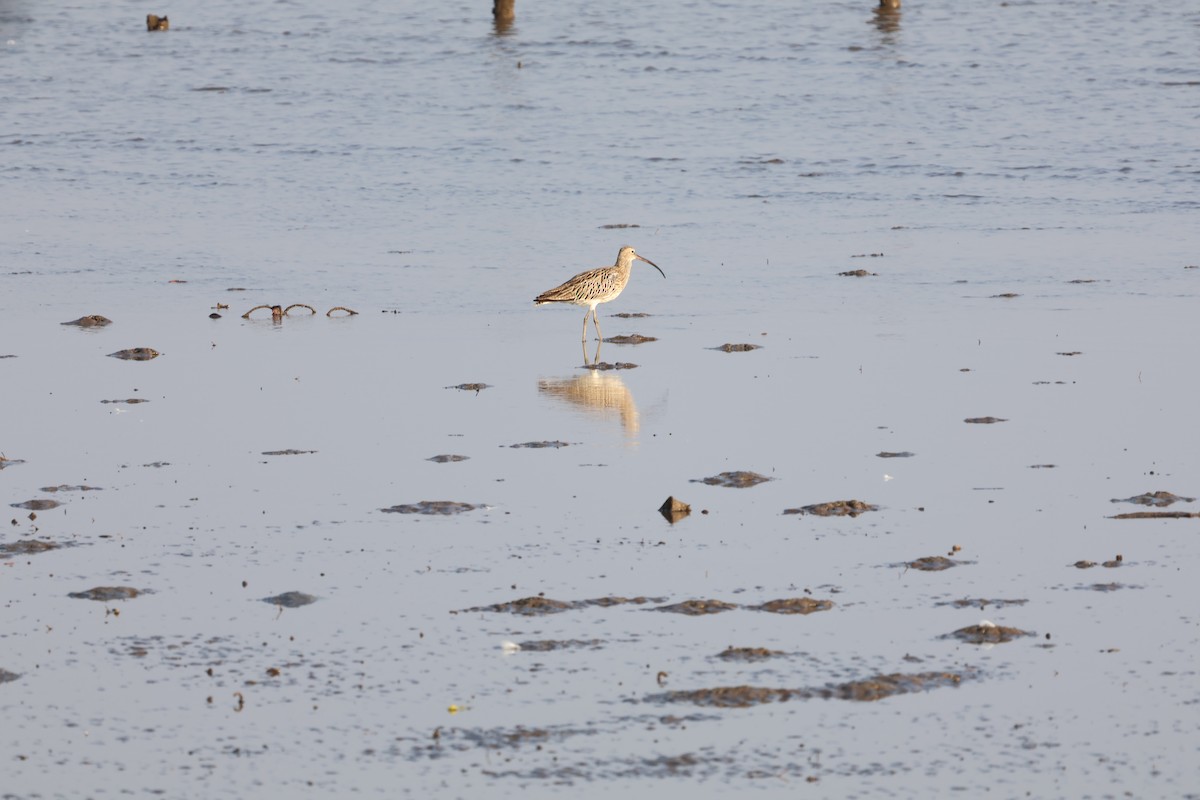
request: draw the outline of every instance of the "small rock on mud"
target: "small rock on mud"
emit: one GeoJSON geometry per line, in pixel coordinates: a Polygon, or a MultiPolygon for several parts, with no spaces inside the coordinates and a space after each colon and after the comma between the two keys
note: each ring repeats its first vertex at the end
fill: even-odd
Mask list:
{"type": "Polygon", "coordinates": [[[1178,496],[1166,491],[1154,491],[1123,499],[1112,499],[1111,502],[1116,503],[1126,502],[1136,504],[1155,507],[1167,507],[1177,502],[1194,502],[1196,498],[1178,496]]]}
{"type": "Polygon", "coordinates": [[[316,602],[318,598],[312,595],[298,591],[288,591],[275,596],[261,598],[262,602],[286,608],[298,608],[316,602]]]}
{"type": "Polygon", "coordinates": [[[60,323],[62,325],[68,325],[88,328],[95,327],[102,327],[111,324],[112,321],[107,318],[100,315],[87,315],[71,321],[60,323]]]}
{"type": "Polygon", "coordinates": [[[746,343],[739,343],[737,344],[727,343],[712,349],[728,353],[735,352],[746,352],[762,348],[758,345],[746,343]]]}
{"type": "Polygon", "coordinates": [[[614,336],[603,340],[605,343],[620,344],[627,344],[634,345],[656,341],[656,337],[640,335],[642,334],[636,334],[614,336]]]}
{"type": "Polygon", "coordinates": [[[714,614],[738,608],[736,604],[729,603],[717,600],[697,600],[693,599],[670,605],[658,606],[651,610],[675,613],[694,616],[714,614]]]}
{"type": "Polygon", "coordinates": [[[76,599],[85,599],[105,602],[130,599],[138,597],[141,593],[137,588],[123,586],[115,587],[95,587],[86,591],[69,593],[68,597],[76,599]]]}
{"type": "Polygon", "coordinates": [[[388,513],[439,515],[452,515],[481,508],[483,506],[454,501],[430,501],[424,500],[414,504],[398,505],[381,509],[381,511],[388,513]]]}
{"type": "Polygon", "coordinates": [[[794,508],[784,509],[783,514],[815,515],[828,517],[833,516],[848,516],[854,518],[865,512],[878,510],[878,506],[873,505],[857,500],[849,500],[833,501],[794,508]]]}
{"type": "Polygon", "coordinates": [[[732,472],[724,472],[717,475],[701,479],[692,479],[691,482],[698,482],[710,485],[734,488],[748,488],[774,479],[753,472],[745,471],[734,471],[732,472]]]}
{"type": "Polygon", "coordinates": [[[19,508],[36,511],[53,509],[61,505],[58,501],[50,499],[32,499],[25,502],[9,504],[15,508],[19,508]]]}
{"type": "Polygon", "coordinates": [[[161,355],[159,352],[151,348],[143,347],[136,347],[115,352],[108,354],[108,356],[124,360],[143,361],[149,361],[161,355]]]}
{"type": "Polygon", "coordinates": [[[834,604],[828,600],[822,600],[806,597],[772,600],[757,606],[747,606],[751,609],[780,614],[801,614],[805,615],[819,611],[830,610],[834,604]]]}
{"type": "Polygon", "coordinates": [[[549,448],[556,449],[569,446],[569,443],[556,440],[554,441],[534,441],[514,444],[509,446],[512,448],[530,448],[534,449],[549,448]]]}
{"type": "Polygon", "coordinates": [[[964,423],[975,424],[993,424],[1008,421],[1006,418],[999,418],[991,416],[987,416],[983,417],[969,418],[964,419],[964,423]]]}
{"type": "Polygon", "coordinates": [[[686,517],[691,513],[691,509],[690,505],[679,500],[670,495],[658,510],[665,519],[672,524],[686,517]]]}
{"type": "Polygon", "coordinates": [[[446,454],[441,454],[425,459],[435,463],[450,463],[464,461],[469,459],[469,457],[464,455],[446,454]]]}

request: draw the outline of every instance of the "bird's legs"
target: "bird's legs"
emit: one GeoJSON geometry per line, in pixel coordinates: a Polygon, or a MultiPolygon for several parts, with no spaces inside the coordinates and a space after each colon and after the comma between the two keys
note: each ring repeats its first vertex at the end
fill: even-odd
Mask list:
{"type": "Polygon", "coordinates": [[[588,319],[589,314],[594,315],[594,308],[589,308],[585,313],[583,321],[582,336],[581,341],[586,343],[587,339],[586,332],[586,326],[588,319]]]}
{"type": "Polygon", "coordinates": [[[592,309],[592,318],[596,329],[598,342],[603,341],[602,336],[598,322],[598,317],[595,306],[592,309]]]}

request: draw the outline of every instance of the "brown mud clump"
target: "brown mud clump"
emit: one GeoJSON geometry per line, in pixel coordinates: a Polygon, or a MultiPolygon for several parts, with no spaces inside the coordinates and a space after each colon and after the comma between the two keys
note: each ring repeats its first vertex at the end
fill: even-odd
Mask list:
{"type": "Polygon", "coordinates": [[[640,335],[642,334],[636,334],[614,336],[603,340],[605,343],[634,345],[657,341],[656,337],[640,335]]]}
{"type": "Polygon", "coordinates": [[[1194,502],[1196,498],[1178,496],[1166,491],[1154,491],[1123,499],[1111,499],[1112,503],[1120,503],[1124,502],[1154,507],[1167,507],[1177,502],[1194,502]]]}
{"type": "Polygon", "coordinates": [[[261,598],[262,602],[285,608],[298,608],[316,602],[318,598],[312,595],[298,591],[288,591],[275,596],[261,598]]]}
{"type": "Polygon", "coordinates": [[[692,616],[699,616],[719,613],[738,608],[736,604],[728,603],[723,601],[707,599],[702,601],[693,599],[670,605],[660,606],[650,610],[682,614],[692,616]]]}
{"type": "Polygon", "coordinates": [[[148,32],[163,31],[169,30],[169,19],[166,15],[161,17],[154,14],[148,14],[146,18],[146,23],[148,32]]]}
{"type": "Polygon", "coordinates": [[[737,352],[746,352],[762,348],[760,345],[745,343],[731,344],[733,343],[727,343],[712,349],[728,353],[737,352]]]}
{"type": "Polygon", "coordinates": [[[783,652],[760,647],[736,647],[730,646],[716,656],[729,661],[745,661],[752,662],[764,660],[774,657],[787,655],[783,652]]]}
{"type": "Polygon", "coordinates": [[[909,562],[904,562],[903,566],[913,569],[924,571],[941,571],[955,566],[959,563],[949,558],[942,556],[925,556],[909,562]]]}
{"type": "Polygon", "coordinates": [[[76,326],[85,328],[102,327],[112,324],[112,320],[100,315],[87,315],[71,321],[60,323],[62,325],[76,326]]]}
{"type": "Polygon", "coordinates": [[[747,606],[751,609],[780,614],[797,614],[806,615],[815,612],[829,610],[834,606],[830,600],[822,600],[806,597],[779,599],[766,602],[758,606],[747,606]]]}
{"type": "Polygon", "coordinates": [[[673,524],[690,515],[691,511],[690,505],[679,500],[670,495],[659,508],[658,511],[667,521],[673,524]]]}
{"type": "Polygon", "coordinates": [[[484,506],[454,501],[433,501],[423,500],[415,504],[404,504],[381,509],[384,513],[438,515],[452,515],[478,509],[484,506]]]}
{"type": "Polygon", "coordinates": [[[10,504],[12,507],[35,511],[49,510],[57,507],[61,505],[59,501],[48,499],[32,499],[24,502],[10,504]]]}
{"type": "Polygon", "coordinates": [[[139,361],[148,361],[158,357],[160,353],[152,348],[142,347],[136,347],[115,352],[108,354],[108,356],[124,360],[139,361]]]}
{"type": "Polygon", "coordinates": [[[699,482],[708,485],[719,486],[731,488],[748,488],[774,479],[753,472],[745,471],[734,471],[732,472],[724,472],[717,475],[701,479],[692,479],[691,482],[699,482]]]}
{"type": "Polygon", "coordinates": [[[451,463],[464,461],[469,459],[469,457],[464,455],[446,454],[441,454],[425,459],[435,463],[451,463]]]}
{"type": "Polygon", "coordinates": [[[472,391],[478,393],[484,389],[491,388],[491,385],[484,383],[465,383],[457,385],[444,387],[448,389],[456,389],[462,391],[472,391]]]}
{"type": "Polygon", "coordinates": [[[1006,418],[999,418],[992,416],[987,416],[983,417],[969,418],[964,419],[964,422],[970,424],[993,424],[1008,421],[1006,418]]]}
{"type": "Polygon", "coordinates": [[[86,591],[69,593],[68,597],[75,599],[85,599],[105,602],[137,598],[142,592],[135,588],[123,586],[116,587],[95,587],[86,591]]]}
{"type": "Polygon", "coordinates": [[[1001,626],[985,620],[976,625],[967,626],[947,634],[942,638],[956,638],[962,641],[973,644],[985,644],[1009,642],[1017,638],[1036,635],[1034,633],[1011,627],[1001,626]]]}
{"type": "Polygon", "coordinates": [[[854,518],[863,513],[878,510],[878,506],[869,504],[859,500],[841,500],[809,505],[797,508],[786,509],[781,513],[786,514],[813,515],[826,517],[839,516],[848,516],[854,518]]]}

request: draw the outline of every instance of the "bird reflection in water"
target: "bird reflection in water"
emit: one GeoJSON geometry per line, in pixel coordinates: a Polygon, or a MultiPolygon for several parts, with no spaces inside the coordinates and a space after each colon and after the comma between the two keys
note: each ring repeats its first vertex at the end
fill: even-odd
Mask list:
{"type": "Polygon", "coordinates": [[[884,37],[884,44],[892,44],[891,35],[899,32],[901,19],[901,7],[900,0],[882,0],[874,10],[874,25],[884,37]]]}
{"type": "MultiPolygon", "coordinates": [[[[627,436],[635,437],[640,429],[639,413],[631,393],[615,370],[586,369],[584,373],[566,378],[539,379],[538,384],[539,393],[558,398],[592,416],[603,418],[618,417],[627,436]]],[[[601,342],[597,342],[594,357],[589,361],[586,342],[583,346],[584,367],[592,367],[599,364],[601,342]]]]}

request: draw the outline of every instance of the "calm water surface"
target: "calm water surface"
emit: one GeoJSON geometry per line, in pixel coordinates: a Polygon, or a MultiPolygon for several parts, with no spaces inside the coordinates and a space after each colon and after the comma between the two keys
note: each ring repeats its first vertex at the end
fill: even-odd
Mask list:
{"type": "Polygon", "coordinates": [[[1196,519],[1111,520],[1140,506],[1109,502],[1150,491],[1200,495],[1195,419],[1200,167],[1200,13],[1181,3],[917,3],[885,16],[863,3],[518,4],[516,24],[498,32],[486,3],[209,4],[169,9],[171,31],[147,34],[141,7],[0,0],[0,312],[0,447],[4,503],[56,498],[54,510],[13,509],[0,548],[35,537],[63,548],[0,558],[0,671],[1,756],[4,797],[625,795],[782,793],[818,796],[1194,796],[1198,782],[1196,519]],[[638,268],[621,299],[600,309],[604,333],[657,336],[639,347],[604,344],[598,358],[639,367],[594,373],[595,342],[579,347],[580,308],[532,308],[531,298],[582,269],[605,265],[627,241],[665,269],[638,268]],[[865,702],[818,698],[723,709],[664,697],[664,692],[739,686],[809,690],[890,673],[962,674],[962,684],[865,702]],[[530,617],[475,608],[537,595],[568,602],[613,596],[652,600],[530,617]],[[985,619],[1037,635],[983,648],[942,636],[985,619]],[[783,515],[786,508],[854,497],[881,507],[854,519],[783,515]],[[387,514],[380,509],[427,499],[479,504],[459,517],[387,514]],[[785,617],[744,608],[777,598],[832,599],[830,611],[785,617]],[[258,303],[311,303],[320,315],[244,321],[239,315],[258,303]],[[648,609],[694,598],[741,606],[697,618],[648,609]],[[745,490],[693,482],[738,469],[773,479],[745,490]],[[66,596],[96,586],[135,586],[143,596],[105,603],[66,596]],[[767,661],[728,662],[716,655],[730,645],[780,651],[767,661]],[[941,573],[907,569],[904,561],[952,553],[961,564],[941,573]],[[695,510],[672,527],[654,511],[671,494],[695,510]],[[319,598],[294,610],[259,601],[291,589],[319,598]],[[145,364],[104,357],[139,345],[164,354],[145,364]],[[96,331],[58,325],[93,312],[115,321],[96,331]],[[1024,600],[1024,604],[955,609],[959,598],[1024,600]],[[506,653],[501,644],[550,640],[571,646],[506,653]],[[751,353],[716,352],[724,342],[763,345],[751,353]],[[511,448],[529,441],[567,441],[566,448],[511,448]],[[335,304],[360,310],[354,318],[325,318],[335,304]],[[1121,568],[1073,568],[1122,555],[1121,568]]]}

